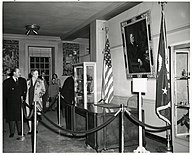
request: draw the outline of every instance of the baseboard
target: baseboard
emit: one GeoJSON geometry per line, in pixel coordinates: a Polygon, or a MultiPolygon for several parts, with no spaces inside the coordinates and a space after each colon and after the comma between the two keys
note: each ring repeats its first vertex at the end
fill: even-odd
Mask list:
{"type": "Polygon", "coordinates": [[[149,132],[145,132],[145,136],[150,139],[157,141],[163,144],[166,144],[167,142],[166,138],[161,137],[150,133],[149,132]]]}

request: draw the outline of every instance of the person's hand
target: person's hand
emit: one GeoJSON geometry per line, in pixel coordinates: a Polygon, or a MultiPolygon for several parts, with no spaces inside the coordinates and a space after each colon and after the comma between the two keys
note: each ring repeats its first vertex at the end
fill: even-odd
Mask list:
{"type": "Polygon", "coordinates": [[[21,96],[21,100],[22,104],[24,100],[23,97],[24,96],[21,96]]]}
{"type": "Polygon", "coordinates": [[[140,60],[142,59],[138,59],[138,61],[141,67],[143,65],[142,61],[140,60]]]}

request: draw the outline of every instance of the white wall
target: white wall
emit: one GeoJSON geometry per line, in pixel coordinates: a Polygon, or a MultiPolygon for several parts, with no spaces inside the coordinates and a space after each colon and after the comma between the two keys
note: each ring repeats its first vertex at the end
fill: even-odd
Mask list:
{"type": "MultiPolygon", "coordinates": [[[[115,95],[122,96],[131,96],[131,79],[127,79],[126,76],[125,66],[124,59],[123,51],[121,30],[120,23],[131,18],[141,14],[149,10],[151,11],[151,30],[153,45],[153,53],[156,67],[156,59],[158,50],[158,46],[160,27],[161,8],[158,2],[144,2],[131,9],[126,11],[107,21],[107,24],[109,28],[109,37],[111,48],[112,59],[114,82],[114,87],[115,95]]],[[[165,7],[165,13],[167,33],[167,37],[168,45],[179,42],[185,41],[190,39],[190,4],[186,2],[168,2],[165,7]]],[[[143,96],[144,100],[145,118],[146,123],[157,126],[164,125],[164,122],[157,117],[155,113],[156,83],[156,78],[151,78],[153,79],[148,79],[147,86],[148,86],[147,93],[143,96]]],[[[156,133],[159,135],[165,137],[164,133],[156,133]]]]}
{"type": "Polygon", "coordinates": [[[89,62],[90,60],[90,54],[89,43],[89,39],[83,38],[78,38],[72,41],[79,43],[80,48],[79,53],[79,62],[89,62]]]}

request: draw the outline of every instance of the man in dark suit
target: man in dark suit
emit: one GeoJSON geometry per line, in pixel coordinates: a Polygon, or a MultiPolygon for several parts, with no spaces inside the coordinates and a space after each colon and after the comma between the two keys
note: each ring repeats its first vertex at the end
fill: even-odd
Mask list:
{"type": "Polygon", "coordinates": [[[128,53],[128,57],[129,71],[131,73],[135,73],[150,72],[150,66],[149,57],[147,55],[149,54],[145,53],[148,51],[144,48],[141,48],[135,41],[134,33],[133,35],[132,32],[129,36],[129,42],[127,46],[128,53]]]}
{"type": "Polygon", "coordinates": [[[66,129],[67,129],[71,130],[72,128],[72,107],[68,105],[70,104],[73,105],[74,103],[74,83],[73,74],[67,78],[64,82],[63,87],[61,89],[61,94],[64,98],[65,99],[61,100],[62,104],[61,103],[63,112],[64,110],[65,107],[65,115],[66,125],[66,129]]]}
{"type": "Polygon", "coordinates": [[[128,51],[128,55],[129,71],[131,73],[136,73],[140,72],[140,68],[143,64],[142,60],[141,49],[140,51],[139,46],[140,45],[136,44],[135,39],[133,34],[131,33],[129,36],[129,41],[130,41],[127,46],[128,51]]]}
{"type": "Polygon", "coordinates": [[[15,67],[15,68],[11,70],[11,77],[3,81],[3,101],[5,106],[6,114],[6,120],[9,124],[9,127],[10,133],[9,137],[14,137],[15,129],[15,124],[17,127],[18,135],[21,135],[21,104],[23,99],[25,99],[26,87],[27,89],[26,81],[25,79],[20,77],[21,75],[19,68],[15,67]]]}

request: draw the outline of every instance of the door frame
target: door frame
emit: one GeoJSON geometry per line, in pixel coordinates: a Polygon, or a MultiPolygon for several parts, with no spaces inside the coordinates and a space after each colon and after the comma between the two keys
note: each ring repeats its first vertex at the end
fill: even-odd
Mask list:
{"type": "Polygon", "coordinates": [[[55,67],[56,65],[54,64],[58,61],[56,61],[57,57],[57,52],[55,51],[58,51],[58,46],[55,42],[55,44],[51,44],[45,43],[41,42],[43,43],[25,43],[25,60],[26,60],[23,67],[23,74],[27,79],[30,70],[29,69],[29,47],[41,47],[48,48],[52,48],[51,57],[52,58],[50,58],[52,62],[51,66],[52,68],[52,72],[49,73],[55,72],[56,68],[55,67]]]}
{"type": "MultiPolygon", "coordinates": [[[[43,47],[37,46],[39,47],[35,46],[28,46],[28,55],[29,53],[28,60],[28,64],[29,64],[30,64],[30,57],[48,57],[49,59],[49,82],[51,79],[52,75],[52,71],[53,65],[52,64],[53,58],[52,60],[53,55],[52,57],[53,52],[53,48],[49,47],[43,47]],[[50,49],[50,54],[49,52],[45,54],[43,54],[37,51],[38,52],[31,53],[29,49],[30,47],[34,48],[32,47],[39,49],[37,48],[41,49],[45,48],[46,49],[50,49]]],[[[32,70],[31,69],[29,65],[28,66],[28,71],[32,70]]],[[[40,71],[39,74],[40,75],[41,75],[40,71]]]]}

